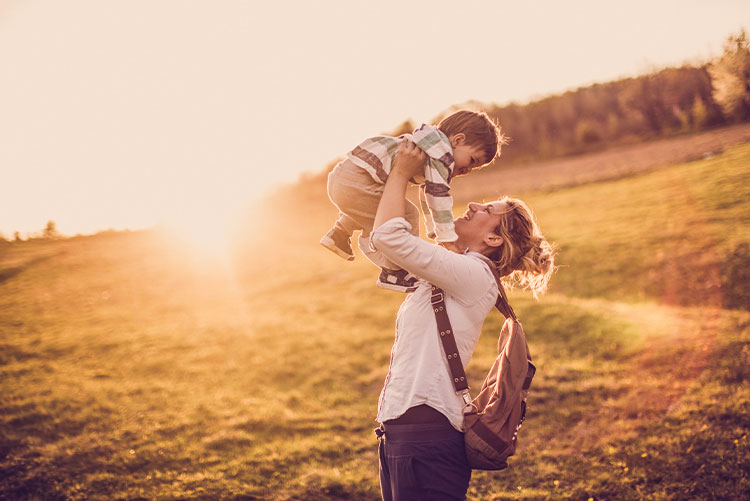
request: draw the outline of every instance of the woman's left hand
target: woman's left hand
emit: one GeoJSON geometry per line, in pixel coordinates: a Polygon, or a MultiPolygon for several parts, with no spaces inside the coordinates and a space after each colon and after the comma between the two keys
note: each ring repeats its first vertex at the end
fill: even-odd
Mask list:
{"type": "Polygon", "coordinates": [[[405,138],[399,146],[398,152],[396,154],[392,168],[391,173],[396,173],[403,176],[407,179],[410,179],[419,173],[424,167],[427,157],[424,151],[413,142],[405,138]]]}

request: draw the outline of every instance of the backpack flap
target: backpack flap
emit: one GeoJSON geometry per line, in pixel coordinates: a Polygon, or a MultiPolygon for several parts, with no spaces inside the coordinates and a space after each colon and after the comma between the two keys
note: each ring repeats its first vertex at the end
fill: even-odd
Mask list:
{"type": "Polygon", "coordinates": [[[536,367],[535,366],[531,361],[532,360],[528,360],[528,366],[527,375],[525,380],[523,384],[523,390],[527,391],[530,387],[531,383],[536,371],[536,367]]]}
{"type": "Polygon", "coordinates": [[[512,350],[513,355],[518,360],[514,363],[519,367],[523,367],[523,356],[524,351],[527,364],[526,373],[522,388],[524,390],[528,390],[536,371],[536,367],[532,362],[522,325],[516,320],[507,318],[499,339],[498,352],[502,354],[503,350],[509,353],[511,352],[509,340],[503,336],[506,330],[506,324],[509,332],[513,332],[519,339],[523,340],[525,350],[521,349],[520,342],[517,347],[512,350]]]}
{"type": "MultiPolygon", "coordinates": [[[[494,388],[495,398],[488,406],[505,406],[507,401],[515,401],[520,398],[526,384],[526,380],[529,375],[529,363],[527,353],[526,343],[521,325],[512,319],[507,319],[503,331],[507,326],[509,333],[508,338],[499,357],[500,363],[497,371],[494,388]]],[[[512,406],[508,406],[508,410],[495,414],[492,420],[504,421],[510,412],[512,406]]]]}
{"type": "Polygon", "coordinates": [[[498,342],[497,349],[498,355],[502,354],[506,347],[510,338],[512,328],[514,321],[510,318],[506,318],[506,319],[501,329],[501,331],[498,337],[498,342]]]}
{"type": "Polygon", "coordinates": [[[474,401],[478,411],[464,415],[466,452],[470,464],[474,469],[497,470],[507,467],[507,458],[515,453],[517,435],[525,416],[526,407],[525,400],[528,389],[535,372],[535,366],[531,363],[523,327],[512,317],[508,317],[503,325],[499,338],[498,356],[485,380],[481,390],[474,401]]]}
{"type": "MultiPolygon", "coordinates": [[[[523,329],[507,299],[505,292],[498,280],[499,292],[496,306],[506,318],[498,339],[498,355],[471,407],[473,410],[464,414],[465,446],[468,463],[473,469],[498,470],[507,467],[507,458],[515,453],[517,435],[526,414],[526,396],[536,369],[531,360],[523,329]]],[[[448,364],[456,392],[464,394],[468,386],[458,352],[445,306],[442,290],[433,285],[431,300],[436,319],[438,333],[448,364]]],[[[488,259],[484,258],[492,272],[495,267],[488,259]]]]}

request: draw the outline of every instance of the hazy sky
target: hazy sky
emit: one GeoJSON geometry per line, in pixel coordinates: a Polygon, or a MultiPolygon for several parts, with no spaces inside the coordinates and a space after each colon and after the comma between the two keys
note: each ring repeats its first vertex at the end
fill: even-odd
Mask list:
{"type": "Polygon", "coordinates": [[[725,37],[750,23],[749,0],[608,1],[326,1],[50,0],[0,1],[0,233],[39,231],[50,218],[67,234],[111,228],[142,228],[167,219],[200,230],[218,226],[274,183],[295,179],[301,171],[318,171],[366,137],[391,130],[404,120],[427,121],[449,106],[473,99],[488,102],[524,101],[588,84],[636,75],[659,66],[704,61],[719,54],[725,37]]]}

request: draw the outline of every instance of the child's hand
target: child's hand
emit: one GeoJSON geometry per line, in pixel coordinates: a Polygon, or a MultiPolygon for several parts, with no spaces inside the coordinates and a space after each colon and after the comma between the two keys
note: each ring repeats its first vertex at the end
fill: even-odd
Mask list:
{"type": "Polygon", "coordinates": [[[410,179],[421,172],[427,159],[425,152],[410,140],[405,139],[401,143],[395,157],[391,172],[403,176],[408,179],[410,179]]]}

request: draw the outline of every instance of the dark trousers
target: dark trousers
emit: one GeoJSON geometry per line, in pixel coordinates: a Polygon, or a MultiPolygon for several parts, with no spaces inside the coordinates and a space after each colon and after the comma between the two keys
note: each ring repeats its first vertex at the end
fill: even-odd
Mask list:
{"type": "Polygon", "coordinates": [[[464,435],[447,423],[383,425],[379,431],[380,484],[383,501],[453,501],[465,499],[472,470],[468,465],[464,445],[464,435]]]}

